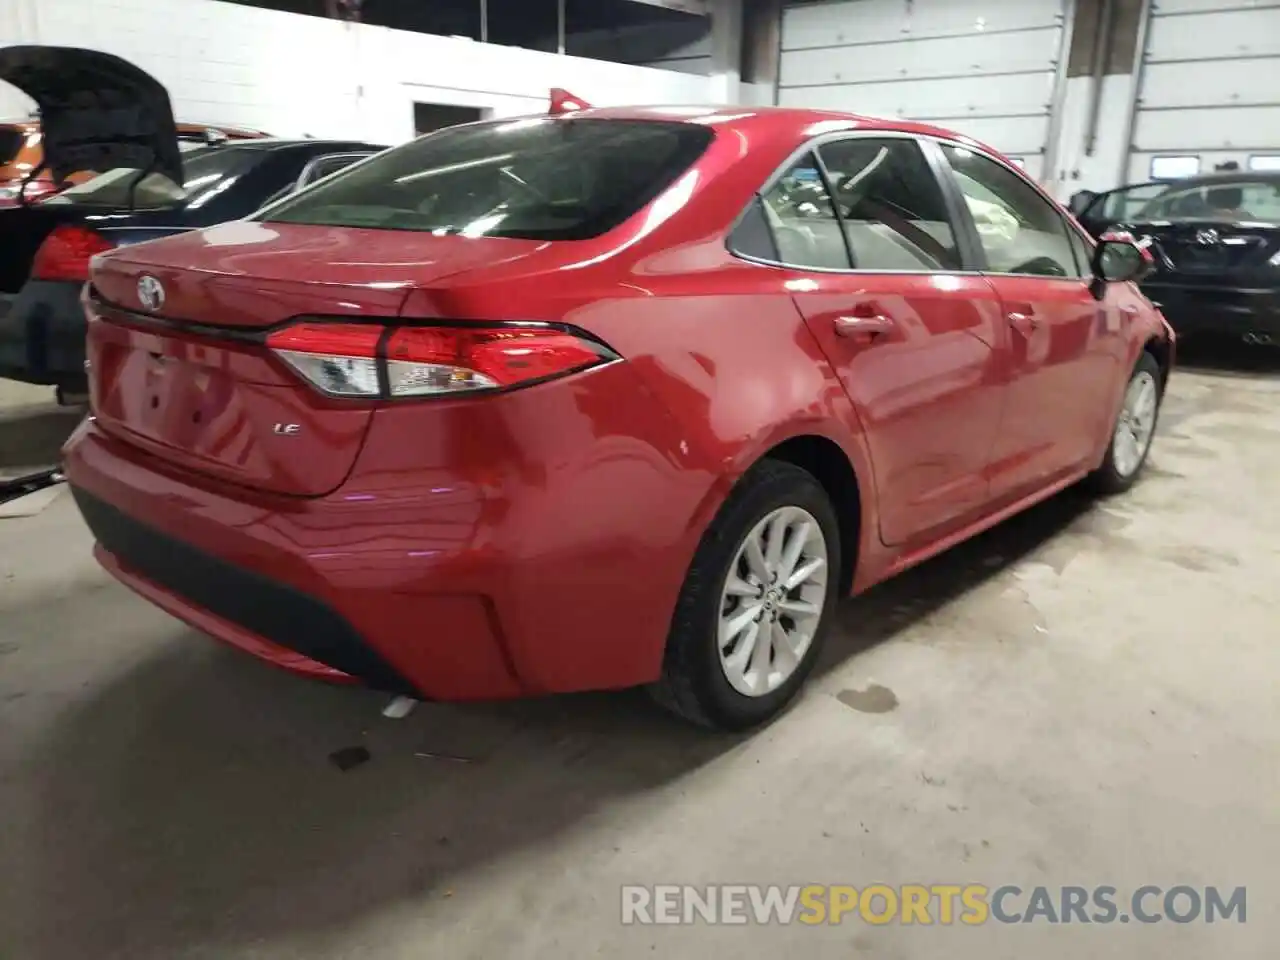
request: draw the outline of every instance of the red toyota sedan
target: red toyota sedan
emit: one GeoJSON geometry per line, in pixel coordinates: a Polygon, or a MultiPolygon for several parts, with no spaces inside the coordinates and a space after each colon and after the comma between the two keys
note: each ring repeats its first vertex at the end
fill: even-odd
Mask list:
{"type": "Polygon", "coordinates": [[[1134,284],[1149,260],[1129,237],[1094,242],[1017,167],[975,141],[924,125],[797,109],[633,109],[480,122],[440,131],[367,160],[247,219],[98,256],[86,292],[92,413],[66,446],[65,470],[104,567],[146,599],[201,630],[295,672],[431,699],[497,698],[649,685],[661,703],[706,726],[739,730],[767,720],[792,699],[815,663],[834,604],[1083,479],[1110,493],[1132,485],[1146,458],[1173,358],[1173,334],[1134,284]]]}

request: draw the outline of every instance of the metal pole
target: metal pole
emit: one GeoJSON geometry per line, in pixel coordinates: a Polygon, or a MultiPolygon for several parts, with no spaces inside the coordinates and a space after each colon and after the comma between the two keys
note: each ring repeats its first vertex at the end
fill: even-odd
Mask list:
{"type": "Polygon", "coordinates": [[[1135,65],[1130,102],[1122,139],[1121,164],[1116,183],[1122,185],[1129,182],[1129,167],[1133,146],[1133,139],[1142,92],[1145,65],[1147,57],[1147,47],[1149,28],[1152,15],[1152,0],[1143,0],[1136,45],[1135,65]]]}
{"type": "Polygon", "coordinates": [[[565,0],[557,0],[557,53],[563,56],[566,52],[566,5],[565,0]]]}
{"type": "Polygon", "coordinates": [[[488,4],[487,0],[479,0],[480,8],[480,41],[488,43],[488,4]]]}
{"type": "Polygon", "coordinates": [[[1063,20],[1060,32],[1054,83],[1050,106],[1050,112],[1046,134],[1040,179],[1042,183],[1060,186],[1056,168],[1061,152],[1062,127],[1068,80],[1068,67],[1071,47],[1073,42],[1075,21],[1078,10],[1077,0],[1065,0],[1061,14],[1063,20]]]}
{"type": "Polygon", "coordinates": [[[1114,0],[1103,0],[1101,7],[1093,54],[1093,72],[1090,104],[1087,120],[1084,156],[1091,157],[1095,154],[1103,84],[1110,55],[1112,26],[1114,18],[1114,0]]]}

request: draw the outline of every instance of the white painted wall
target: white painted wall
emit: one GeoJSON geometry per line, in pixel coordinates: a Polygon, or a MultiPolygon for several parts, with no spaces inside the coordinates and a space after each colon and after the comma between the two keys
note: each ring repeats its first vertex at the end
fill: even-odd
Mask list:
{"type": "Polygon", "coordinates": [[[699,40],[647,61],[649,65],[659,68],[700,75],[709,75],[713,69],[713,65],[711,36],[709,35],[699,40]]]}
{"type": "MultiPolygon", "coordinates": [[[[178,119],[257,127],[281,136],[353,137],[394,144],[413,136],[412,102],[435,102],[478,107],[500,117],[543,110],[550,87],[564,87],[597,105],[640,103],[682,104],[736,102],[737,90],[708,77],[339,22],[207,0],[0,0],[0,45],[27,43],[90,47],[123,56],[154,75],[168,87],[178,119]]],[[[0,116],[24,115],[31,105],[0,82],[0,116]]]]}
{"type": "Polygon", "coordinates": [[[863,114],[923,120],[973,136],[1021,160],[1030,174],[1039,177],[1050,130],[1050,110],[1063,35],[1063,0],[846,0],[787,7],[783,16],[779,100],[781,104],[845,110],[863,114]]]}
{"type": "Polygon", "coordinates": [[[1115,188],[1126,157],[1124,133],[1130,107],[1134,78],[1128,74],[1104,76],[1093,152],[1089,154],[1087,146],[1088,118],[1092,94],[1093,79],[1090,75],[1067,80],[1059,130],[1059,149],[1054,171],[1047,171],[1044,180],[1058,199],[1067,200],[1078,190],[1087,189],[1099,192],[1115,188]]]}
{"type": "Polygon", "coordinates": [[[1176,154],[1199,154],[1203,171],[1211,171],[1215,163],[1233,159],[1245,168],[1251,154],[1280,152],[1280,0],[1154,0],[1143,62],[1139,103],[1133,135],[1134,150],[1128,158],[1126,173],[1128,180],[1147,180],[1153,156],[1176,154]]]}

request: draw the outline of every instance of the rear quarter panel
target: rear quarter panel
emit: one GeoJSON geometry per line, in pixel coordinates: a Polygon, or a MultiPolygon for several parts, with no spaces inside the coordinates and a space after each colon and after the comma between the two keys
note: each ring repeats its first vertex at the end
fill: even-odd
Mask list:
{"type": "MultiPolygon", "coordinates": [[[[843,449],[865,494],[873,490],[872,474],[857,415],[785,286],[785,272],[739,260],[727,253],[723,235],[718,233],[631,260],[622,275],[611,266],[551,282],[544,276],[452,283],[434,294],[412,296],[404,309],[408,315],[482,319],[519,319],[567,322],[598,336],[622,357],[645,392],[642,397],[618,397],[618,404],[649,404],[666,423],[658,456],[670,466],[665,482],[682,518],[678,549],[686,569],[699,540],[736,481],[778,443],[800,436],[821,436],[843,449]]],[[[607,435],[623,419],[621,412],[602,408],[595,413],[596,429],[607,435]]],[[[873,496],[863,496],[862,531],[874,530],[873,496]]],[[[661,511],[670,517],[672,503],[661,511]]]]}
{"type": "MultiPolygon", "coordinates": [[[[559,265],[551,270],[537,257],[506,267],[471,272],[409,297],[406,315],[471,319],[521,319],[571,323],[603,339],[635,371],[647,394],[641,401],[655,405],[669,424],[660,453],[674,468],[669,476],[670,494],[681,501],[684,517],[680,548],[686,567],[698,541],[738,478],[771,449],[793,437],[812,435],[830,439],[846,453],[863,491],[861,531],[875,530],[873,478],[857,415],[785,286],[786,272],[740,260],[727,252],[726,237],[758,188],[809,137],[803,128],[782,136],[766,123],[748,124],[720,135],[696,165],[626,225],[593,241],[551,244],[546,257],[559,265]]],[[[600,411],[601,429],[607,430],[611,411],[600,411]]]]}

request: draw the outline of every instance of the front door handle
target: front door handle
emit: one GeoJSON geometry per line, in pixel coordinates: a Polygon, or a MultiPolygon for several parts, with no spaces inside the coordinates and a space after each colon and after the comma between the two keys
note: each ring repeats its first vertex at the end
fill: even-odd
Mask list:
{"type": "Polygon", "coordinates": [[[833,323],[835,332],[838,336],[847,337],[868,336],[873,337],[889,333],[895,327],[891,318],[878,314],[874,314],[867,316],[842,316],[836,317],[833,323]]]}
{"type": "Polygon", "coordinates": [[[1007,315],[1008,322],[1021,334],[1025,337],[1031,336],[1039,326],[1039,320],[1031,312],[1014,311],[1007,315]]]}

